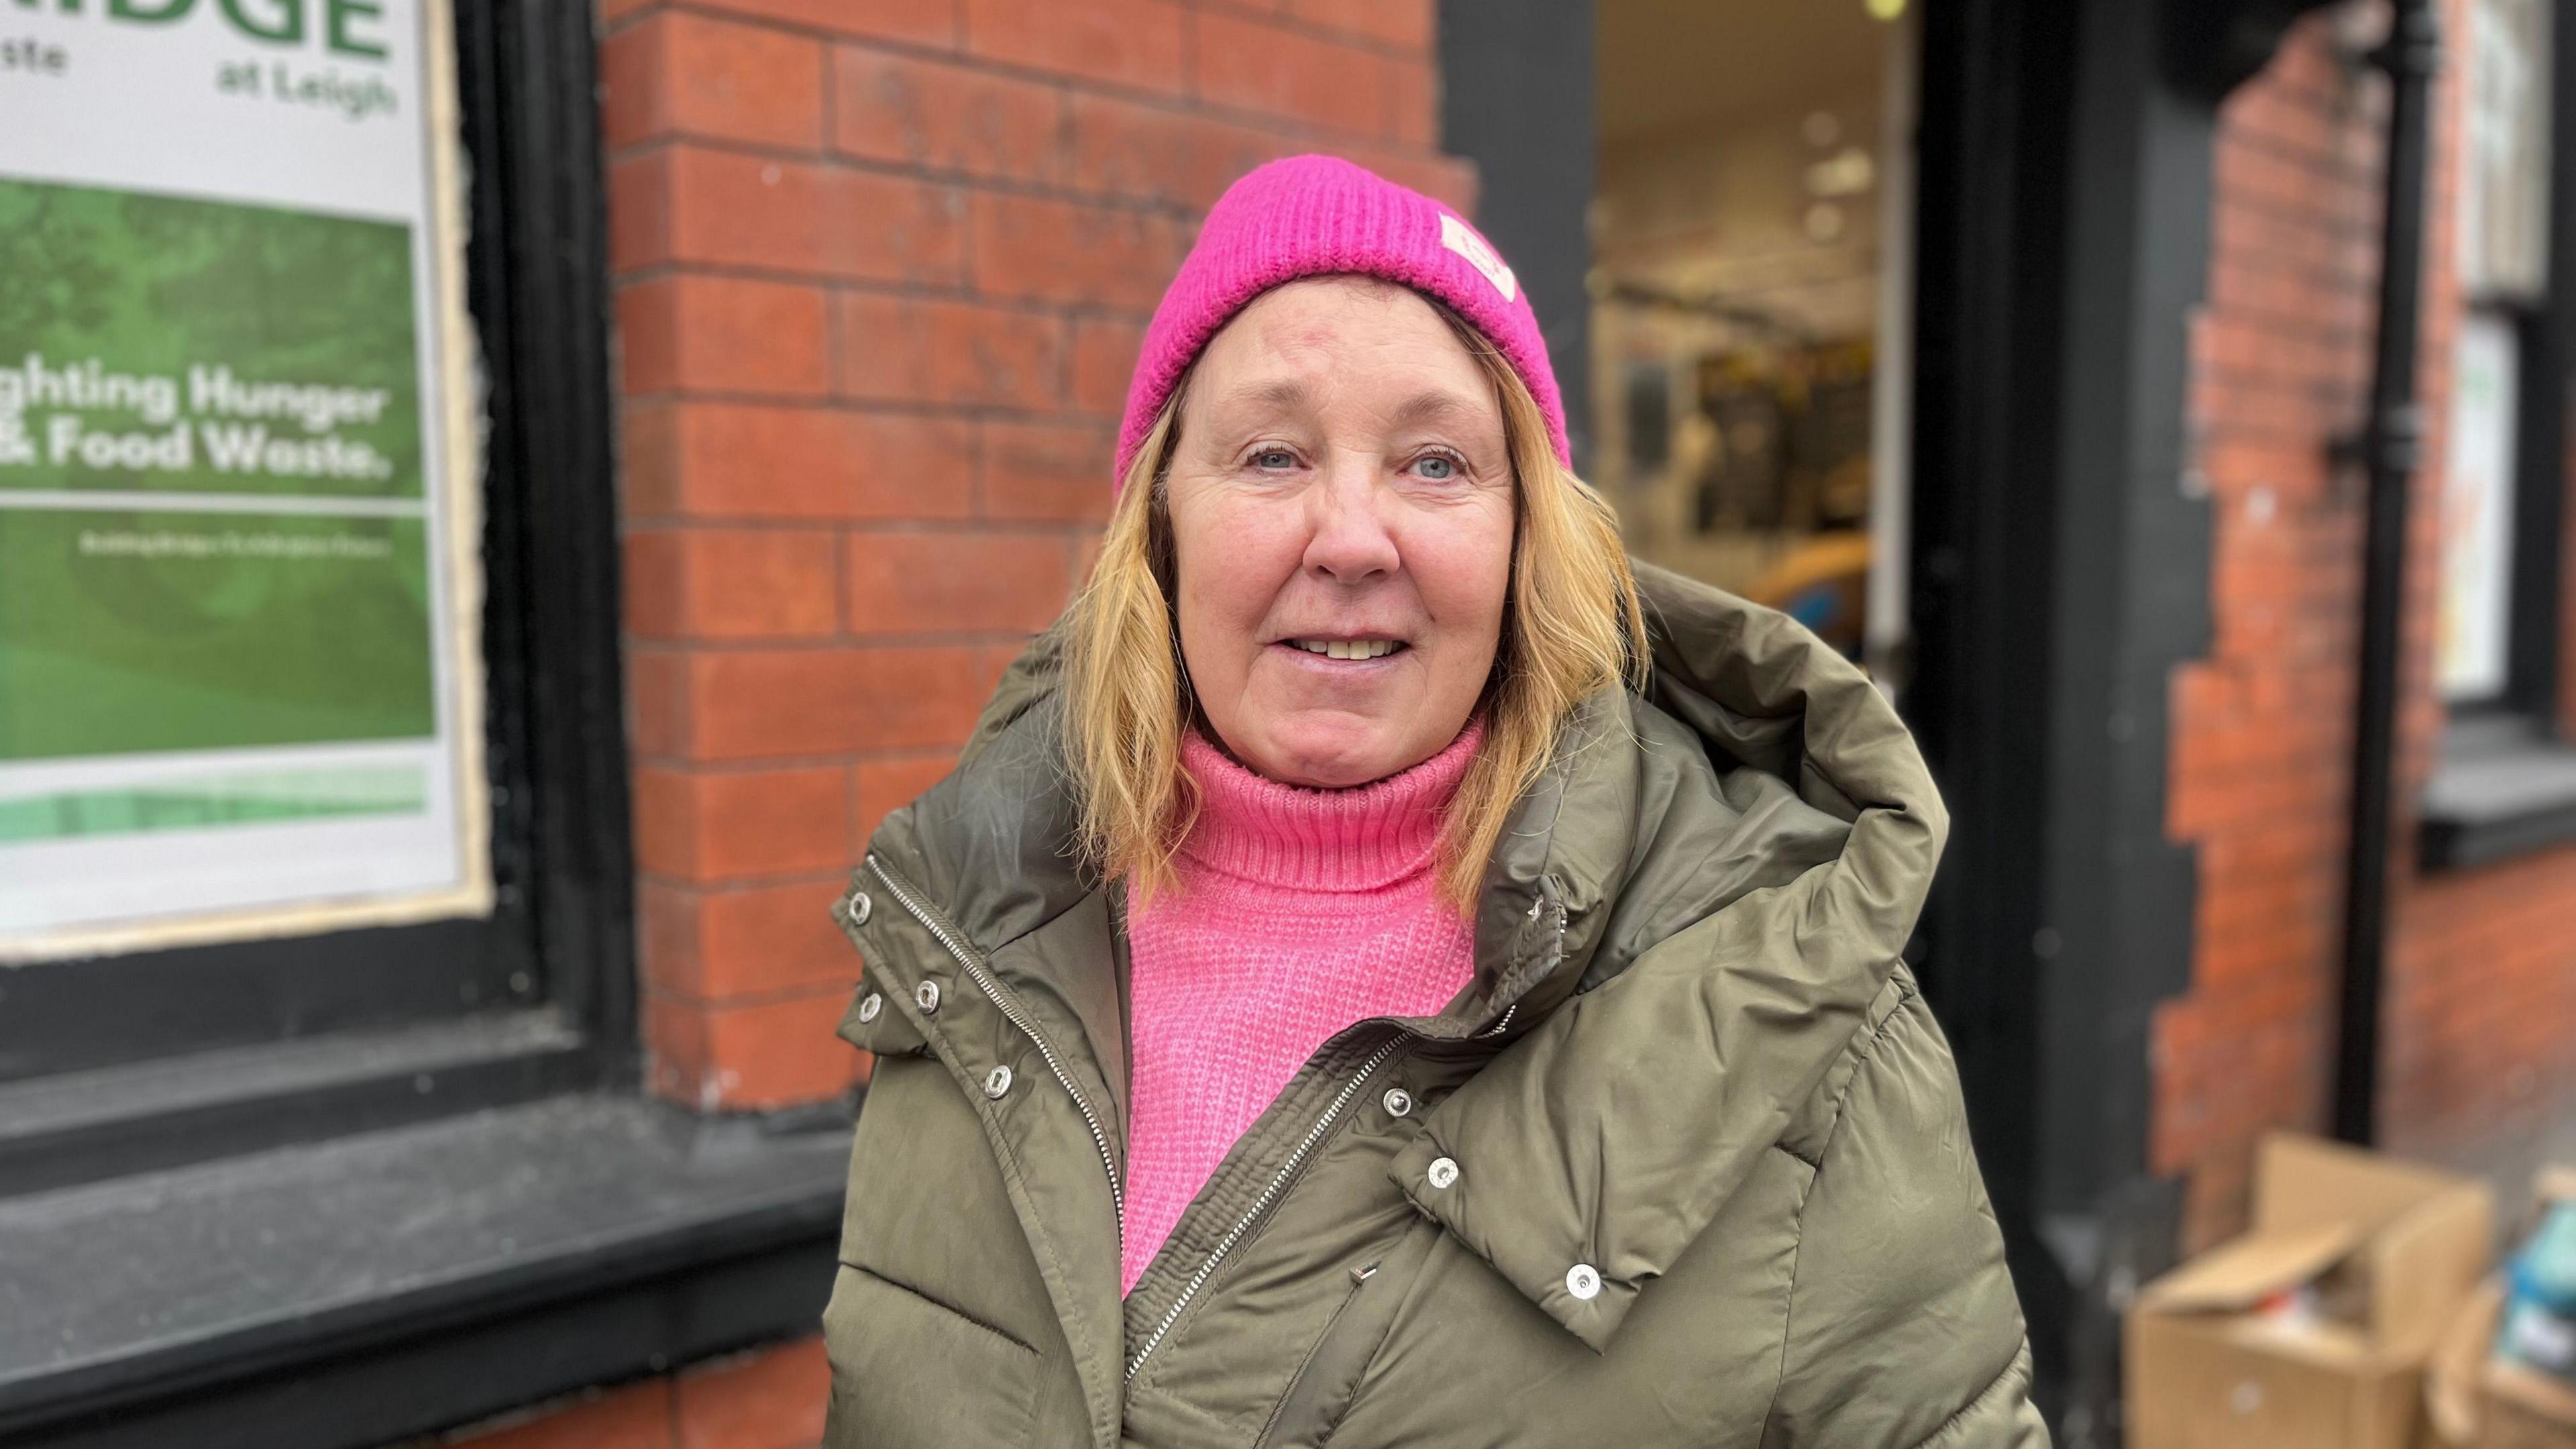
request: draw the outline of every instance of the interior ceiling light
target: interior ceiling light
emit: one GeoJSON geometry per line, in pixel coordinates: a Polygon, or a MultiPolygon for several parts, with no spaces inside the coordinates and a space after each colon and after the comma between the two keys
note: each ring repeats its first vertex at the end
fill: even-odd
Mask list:
{"type": "Polygon", "coordinates": [[[1831,157],[1806,167],[1803,183],[1810,195],[1818,197],[1841,197],[1857,195],[1869,190],[1874,182],[1874,162],[1866,151],[1857,147],[1847,147],[1831,157]]]}
{"type": "Polygon", "coordinates": [[[1865,7],[1870,15],[1875,19],[1886,22],[1896,21],[1904,15],[1907,7],[1907,0],[1864,0],[1865,7]]]}

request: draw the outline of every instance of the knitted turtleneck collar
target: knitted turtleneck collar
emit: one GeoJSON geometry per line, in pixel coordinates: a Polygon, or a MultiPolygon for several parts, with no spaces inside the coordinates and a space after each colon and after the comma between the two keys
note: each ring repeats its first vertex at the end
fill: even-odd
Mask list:
{"type": "Polygon", "coordinates": [[[1301,787],[1272,782],[1229,758],[1195,729],[1185,737],[1182,762],[1201,787],[1200,812],[1180,852],[1189,864],[1271,886],[1345,892],[1376,890],[1413,876],[1430,865],[1446,809],[1475,756],[1483,735],[1482,716],[1475,716],[1448,747],[1416,765],[1370,784],[1339,789],[1301,787]]]}

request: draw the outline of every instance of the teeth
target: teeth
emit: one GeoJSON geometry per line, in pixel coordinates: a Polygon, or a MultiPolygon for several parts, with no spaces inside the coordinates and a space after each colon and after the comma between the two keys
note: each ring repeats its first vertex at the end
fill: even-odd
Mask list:
{"type": "Polygon", "coordinates": [[[1289,641],[1302,650],[1335,659],[1362,660],[1378,658],[1392,653],[1400,646],[1392,640],[1344,640],[1296,639],[1289,641]]]}

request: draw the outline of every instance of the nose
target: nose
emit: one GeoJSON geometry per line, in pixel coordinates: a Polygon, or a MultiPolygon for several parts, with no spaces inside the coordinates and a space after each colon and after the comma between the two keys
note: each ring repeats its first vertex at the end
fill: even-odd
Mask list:
{"type": "Polygon", "coordinates": [[[1307,490],[1310,535],[1302,564],[1308,569],[1345,585],[1358,584],[1395,571],[1400,563],[1395,542],[1380,511],[1384,500],[1375,482],[1375,457],[1354,451],[1338,454],[1317,485],[1307,490]]]}

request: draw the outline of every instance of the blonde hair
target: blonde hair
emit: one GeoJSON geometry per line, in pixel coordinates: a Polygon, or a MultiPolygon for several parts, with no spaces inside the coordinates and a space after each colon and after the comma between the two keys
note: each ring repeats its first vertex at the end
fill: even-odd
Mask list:
{"type": "MultiPolygon", "coordinates": [[[[1515,479],[1515,536],[1506,607],[1493,670],[1477,707],[1488,715],[1487,734],[1449,806],[1439,841],[1438,893],[1450,907],[1471,914],[1486,863],[1514,806],[1554,756],[1577,702],[1616,682],[1643,690],[1650,655],[1635,583],[1611,506],[1556,457],[1543,411],[1521,377],[1485,336],[1440,300],[1425,297],[1475,357],[1497,392],[1515,479]]],[[[1124,880],[1139,905],[1177,884],[1173,861],[1197,814],[1197,789],[1181,762],[1181,740],[1196,713],[1173,617],[1174,547],[1166,493],[1180,410],[1193,374],[1186,373],[1164,404],[1127,470],[1091,577],[1071,609],[1064,636],[1063,719],[1067,760],[1079,802],[1078,849],[1107,878],[1124,880]]]]}

